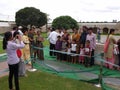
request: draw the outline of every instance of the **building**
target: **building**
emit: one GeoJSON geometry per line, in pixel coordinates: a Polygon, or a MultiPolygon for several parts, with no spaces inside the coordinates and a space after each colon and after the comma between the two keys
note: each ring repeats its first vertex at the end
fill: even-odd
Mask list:
{"type": "Polygon", "coordinates": [[[12,30],[12,27],[15,26],[15,22],[11,22],[13,21],[9,22],[0,22],[0,34],[5,32],[8,31],[12,30]]]}
{"type": "MultiPolygon", "coordinates": [[[[106,28],[111,29],[111,28],[115,29],[115,33],[119,33],[120,35],[120,22],[80,22],[78,23],[80,28],[82,28],[82,26],[93,27],[97,27],[101,29],[99,30],[103,30],[100,32],[103,32],[104,28],[106,28]]],[[[14,21],[9,21],[11,22],[0,22],[0,33],[3,33],[12,29],[14,25],[15,26],[16,25],[14,21]]],[[[43,32],[46,32],[47,28],[46,30],[46,26],[45,24],[42,28],[41,26],[43,32]]],[[[47,27],[51,27],[51,23],[49,23],[48,25],[47,23],[47,27]]]]}

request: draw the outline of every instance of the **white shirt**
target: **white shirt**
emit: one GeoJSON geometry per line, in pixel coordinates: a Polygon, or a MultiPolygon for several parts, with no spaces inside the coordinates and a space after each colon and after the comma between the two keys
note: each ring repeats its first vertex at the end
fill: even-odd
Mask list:
{"type": "Polygon", "coordinates": [[[84,55],[84,51],[85,49],[84,48],[80,48],[80,55],[84,55]]]}
{"type": "Polygon", "coordinates": [[[21,30],[18,30],[19,33],[22,37],[23,34],[21,30]]]}
{"type": "Polygon", "coordinates": [[[62,32],[57,34],[60,34],[58,35],[62,37],[64,33],[62,32]]]}
{"type": "Polygon", "coordinates": [[[95,50],[96,44],[96,36],[93,32],[92,34],[87,34],[86,40],[89,40],[90,42],[90,48],[95,50]]]}
{"type": "Polygon", "coordinates": [[[56,44],[57,38],[58,34],[59,35],[56,31],[52,31],[49,36],[48,39],[50,42],[50,43],[55,44],[56,44]]]}
{"type": "Polygon", "coordinates": [[[67,50],[67,54],[70,54],[71,52],[71,48],[68,48],[67,50]]]}
{"type": "Polygon", "coordinates": [[[71,51],[76,51],[76,48],[77,44],[71,44],[71,51]]]}

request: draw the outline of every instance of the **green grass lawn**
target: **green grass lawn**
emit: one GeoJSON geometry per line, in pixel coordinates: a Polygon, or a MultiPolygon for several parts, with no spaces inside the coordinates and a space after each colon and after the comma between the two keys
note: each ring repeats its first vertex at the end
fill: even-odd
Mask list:
{"type": "MultiPolygon", "coordinates": [[[[45,72],[38,71],[36,72],[31,72],[33,73],[27,72],[28,77],[20,77],[20,90],[100,90],[102,89],[98,88],[91,84],[87,83],[72,79],[66,78],[59,76],[58,76],[54,74],[50,74],[45,72]]],[[[1,78],[0,79],[0,90],[8,90],[8,76],[6,76],[1,78]]],[[[42,34],[45,39],[44,43],[43,41],[44,46],[50,45],[49,44],[48,40],[46,40],[46,33],[44,33],[42,34]]],[[[2,48],[2,41],[0,41],[0,54],[5,52],[2,48]]]]}
{"type": "MultiPolygon", "coordinates": [[[[34,72],[27,72],[27,75],[29,76],[25,77],[20,77],[20,90],[101,90],[101,89],[96,87],[91,84],[90,84],[76,80],[66,78],[58,76],[54,74],[49,74],[44,72],[38,71],[34,72]]],[[[1,78],[0,79],[0,90],[8,90],[8,84],[7,80],[8,76],[6,76],[1,78]]]]}
{"type": "Polygon", "coordinates": [[[2,40],[0,38],[0,54],[1,54],[5,52],[2,48],[2,40]]]}

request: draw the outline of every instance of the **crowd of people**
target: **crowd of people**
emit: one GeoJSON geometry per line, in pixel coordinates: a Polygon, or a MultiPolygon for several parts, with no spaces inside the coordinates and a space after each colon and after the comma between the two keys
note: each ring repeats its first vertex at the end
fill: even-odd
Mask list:
{"type": "Polygon", "coordinates": [[[86,67],[89,66],[93,66],[94,64],[94,52],[96,45],[96,36],[93,32],[93,28],[88,28],[84,26],[83,28],[83,32],[78,32],[78,29],[73,29],[73,34],[71,34],[66,30],[62,29],[58,29],[58,33],[53,27],[51,31],[51,32],[48,37],[48,39],[50,43],[50,56],[56,56],[57,58],[57,60],[64,61],[66,61],[74,63],[85,63],[85,64],[87,63],[86,67]],[[54,52],[51,50],[56,50],[56,52],[54,52]],[[89,60],[85,60],[87,59],[89,58],[89,60]]]}
{"type": "MultiPolygon", "coordinates": [[[[96,34],[94,33],[93,32],[93,28],[91,27],[82,26],[82,32],[75,28],[73,29],[73,33],[71,33],[66,30],[62,28],[56,30],[53,28],[48,28],[49,30],[47,34],[48,36],[47,40],[49,40],[50,46],[50,51],[49,55],[52,56],[56,56],[57,60],[62,61],[64,61],[72,63],[79,63],[85,65],[85,67],[90,67],[94,65],[95,65],[94,55],[96,46],[96,38],[97,38],[96,34]]],[[[12,85],[13,75],[15,79],[15,86],[16,90],[19,90],[19,81],[18,79],[19,75],[25,76],[24,75],[26,74],[25,70],[25,66],[21,74],[19,71],[19,63],[22,61],[26,62],[26,64],[31,65],[31,56],[33,56],[35,62],[36,58],[40,60],[44,60],[43,45],[44,39],[41,34],[41,30],[37,30],[37,32],[34,27],[33,27],[29,29],[25,27],[20,26],[18,27],[14,27],[12,31],[7,32],[4,34],[3,43],[3,49],[5,49],[8,57],[7,62],[8,60],[9,72],[9,89],[12,90],[13,90],[13,83],[12,85]],[[39,48],[41,49],[37,49],[33,48],[34,46],[39,48]]],[[[106,47],[104,51],[105,60],[111,63],[105,63],[105,66],[108,68],[112,69],[114,68],[113,64],[116,64],[115,61],[114,54],[115,54],[119,57],[117,65],[120,66],[120,38],[117,42],[115,39],[113,35],[115,30],[114,29],[110,29],[110,31],[108,34],[105,45],[106,47]]],[[[118,67],[117,68],[119,71],[120,69],[119,67],[118,67]]],[[[98,31],[99,35],[100,35],[100,31],[98,31]]],[[[98,37],[100,40],[100,36],[98,36],[98,37]]],[[[99,42],[101,40],[97,41],[99,42]]]]}
{"type": "MultiPolygon", "coordinates": [[[[93,66],[95,64],[94,59],[94,54],[96,47],[96,38],[98,38],[98,43],[100,43],[100,37],[101,32],[99,28],[98,29],[97,34],[93,33],[94,28],[90,27],[83,26],[82,28],[82,32],[78,32],[80,31],[77,29],[73,29],[73,33],[72,34],[63,29],[58,29],[58,31],[57,31],[53,28],[52,28],[50,33],[50,28],[49,30],[48,39],[50,43],[50,56],[56,56],[57,58],[57,60],[63,61],[67,61],[73,63],[81,63],[85,65],[86,67],[93,66]]],[[[105,66],[110,69],[115,69],[114,65],[112,64],[116,64],[118,65],[117,69],[119,70],[120,62],[120,39],[117,41],[115,40],[114,35],[115,30],[114,29],[110,29],[108,34],[107,39],[109,39],[109,43],[107,47],[108,48],[106,52],[104,50],[104,56],[106,61],[108,61],[108,63],[105,63],[105,66]],[[117,59],[115,58],[116,55],[119,58],[117,59]],[[116,62],[117,61],[117,64],[116,62]]]]}

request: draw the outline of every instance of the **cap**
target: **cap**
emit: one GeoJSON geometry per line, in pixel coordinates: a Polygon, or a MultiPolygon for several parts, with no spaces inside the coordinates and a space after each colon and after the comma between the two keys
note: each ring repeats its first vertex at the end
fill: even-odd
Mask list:
{"type": "Polygon", "coordinates": [[[20,29],[22,29],[22,26],[17,27],[20,29]]]}

